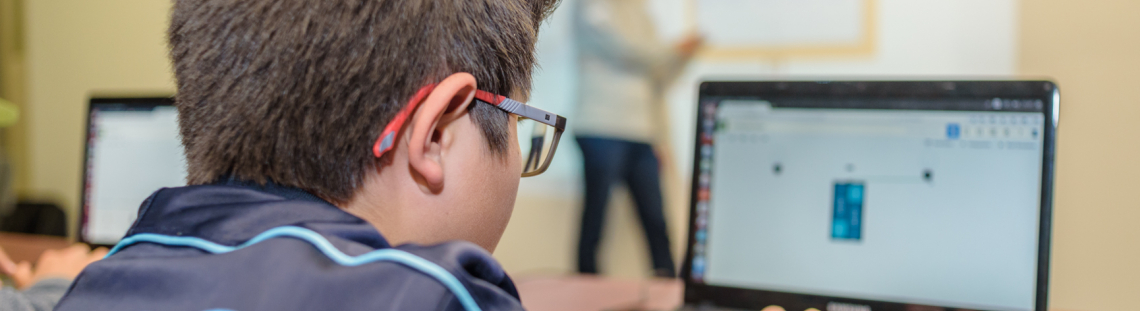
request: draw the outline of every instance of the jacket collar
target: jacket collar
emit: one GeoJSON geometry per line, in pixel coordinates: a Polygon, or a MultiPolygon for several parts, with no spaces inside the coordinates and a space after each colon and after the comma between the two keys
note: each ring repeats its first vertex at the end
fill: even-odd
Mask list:
{"type": "Polygon", "coordinates": [[[298,226],[308,228],[324,235],[331,235],[363,244],[375,249],[391,247],[381,234],[369,223],[303,190],[271,184],[260,185],[256,183],[231,179],[226,179],[214,184],[161,189],[150,196],[140,207],[138,218],[127,233],[127,236],[143,233],[149,233],[178,236],[194,236],[225,245],[238,245],[269,229],[282,226],[298,226]]]}

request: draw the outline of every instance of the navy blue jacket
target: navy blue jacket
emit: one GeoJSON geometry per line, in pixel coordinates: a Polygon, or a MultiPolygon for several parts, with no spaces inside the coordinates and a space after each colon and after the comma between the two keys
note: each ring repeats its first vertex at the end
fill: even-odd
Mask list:
{"type": "Polygon", "coordinates": [[[161,189],[142,204],[137,220],[110,256],[87,267],[78,277],[56,310],[103,310],[126,311],[159,310],[275,310],[522,310],[517,291],[510,279],[486,251],[470,243],[453,242],[432,246],[405,245],[393,247],[369,223],[303,191],[270,185],[264,187],[236,182],[222,184],[161,189]]]}

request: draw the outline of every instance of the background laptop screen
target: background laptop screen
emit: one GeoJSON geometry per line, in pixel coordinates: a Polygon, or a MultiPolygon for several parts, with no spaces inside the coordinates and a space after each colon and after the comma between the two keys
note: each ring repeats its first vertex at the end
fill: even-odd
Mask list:
{"type": "Polygon", "coordinates": [[[702,104],[697,198],[691,279],[709,285],[903,303],[992,310],[1032,310],[1035,303],[1045,117],[1040,99],[1002,99],[926,102],[918,100],[869,100],[778,98],[703,99],[702,104]],[[973,107],[977,109],[917,110],[906,107],[973,107]]]}
{"type": "Polygon", "coordinates": [[[136,218],[139,206],[149,195],[160,188],[185,185],[186,166],[177,125],[177,110],[164,102],[136,103],[129,104],[107,103],[92,103],[89,119],[84,197],[84,216],[81,233],[84,241],[96,244],[113,244],[119,241],[136,218]]]}

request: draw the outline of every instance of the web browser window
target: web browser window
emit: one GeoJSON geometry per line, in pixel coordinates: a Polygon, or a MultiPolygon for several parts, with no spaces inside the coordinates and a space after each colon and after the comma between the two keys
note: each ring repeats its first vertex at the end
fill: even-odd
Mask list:
{"type": "MultiPolygon", "coordinates": [[[[765,100],[727,99],[703,102],[698,199],[692,277],[711,285],[977,309],[1030,310],[1034,307],[1043,148],[1044,115],[1039,112],[1013,111],[944,111],[893,109],[836,109],[843,104],[800,105],[813,108],[778,107],[765,100]]],[[[1040,107],[1041,102],[994,99],[998,104],[1040,107]]]]}
{"type": "Polygon", "coordinates": [[[83,234],[86,241],[98,244],[115,244],[122,238],[136,218],[140,204],[152,193],[162,187],[172,187],[185,185],[186,165],[177,125],[177,110],[171,106],[154,106],[146,107],[119,105],[101,105],[92,108],[90,116],[90,131],[87,144],[86,205],[86,226],[83,234]]]}

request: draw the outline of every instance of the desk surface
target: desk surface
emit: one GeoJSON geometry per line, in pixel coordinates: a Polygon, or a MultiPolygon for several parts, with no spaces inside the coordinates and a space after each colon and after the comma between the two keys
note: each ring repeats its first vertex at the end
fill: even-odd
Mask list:
{"type": "MultiPolygon", "coordinates": [[[[530,311],[595,311],[606,310],[610,311],[633,310],[674,310],[680,307],[683,301],[683,283],[677,279],[634,280],[630,279],[618,279],[590,276],[524,276],[516,279],[516,283],[525,308],[530,311]]],[[[760,311],[785,311],[781,307],[769,306],[760,311]]],[[[1053,311],[1063,311],[1056,309],[1049,309],[1053,311]]]]}
{"type": "Polygon", "coordinates": [[[674,310],[682,304],[683,284],[678,279],[654,279],[648,280],[618,279],[590,276],[524,277],[517,278],[516,283],[525,309],[532,311],[642,310],[674,310]]]}

